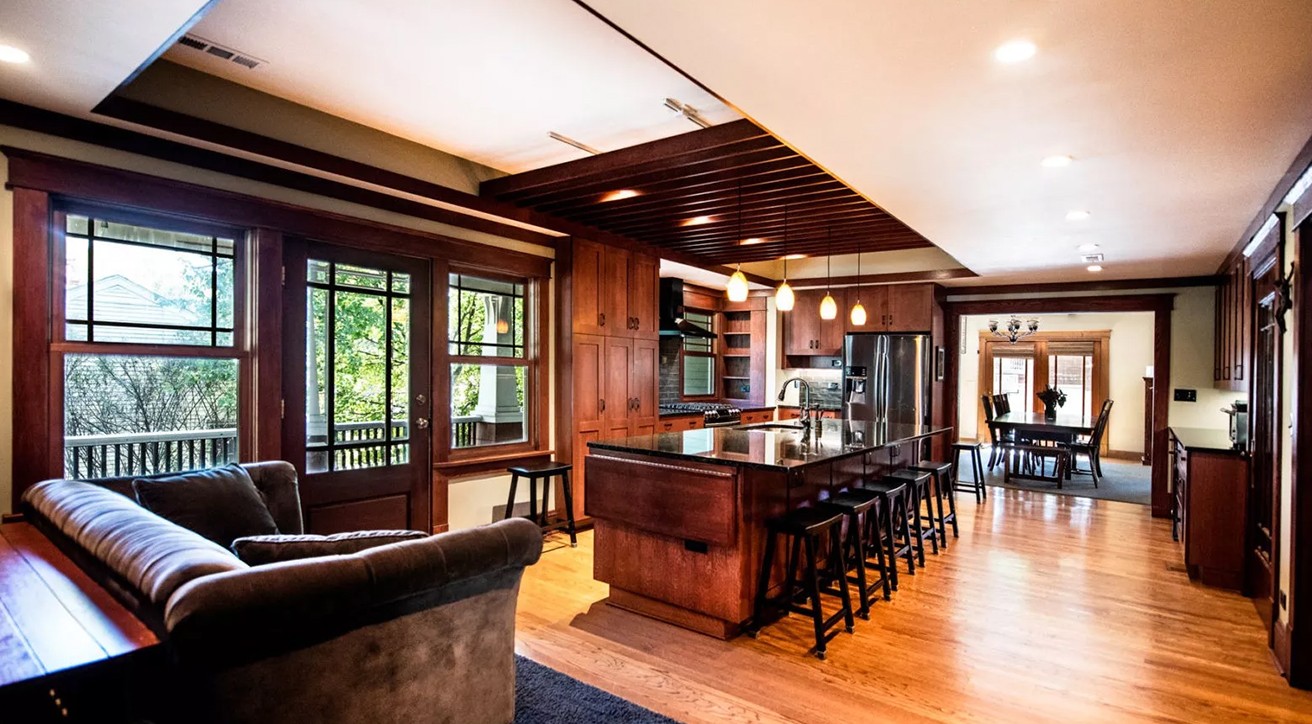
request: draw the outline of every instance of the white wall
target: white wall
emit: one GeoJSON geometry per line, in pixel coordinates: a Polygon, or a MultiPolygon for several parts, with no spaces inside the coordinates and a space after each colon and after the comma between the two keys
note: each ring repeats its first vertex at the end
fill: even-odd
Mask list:
{"type": "MultiPolygon", "coordinates": [[[[479,232],[271,185],[1,125],[0,144],[250,195],[481,243],[501,248],[548,257],[554,256],[549,248],[479,232]]],[[[8,181],[8,160],[0,154],[0,512],[10,512],[12,491],[12,393],[14,377],[12,362],[13,280],[13,209],[12,192],[2,186],[8,181]]],[[[491,519],[493,505],[504,505],[509,479],[505,475],[471,479],[452,485],[450,504],[450,520],[486,522],[491,519]]],[[[549,391],[549,403],[554,409],[554,388],[549,391]]],[[[554,341],[554,323],[553,319],[547,326],[554,341]]],[[[522,499],[527,500],[527,489],[521,491],[522,499]]]]}
{"type": "MultiPolygon", "coordinates": [[[[1084,331],[1110,331],[1109,346],[1109,396],[1114,402],[1108,430],[1109,444],[1112,450],[1143,453],[1144,415],[1143,375],[1146,367],[1153,364],[1153,337],[1154,315],[1148,312],[1112,314],[1071,314],[1037,315],[1041,332],[1084,331]]],[[[987,331],[988,316],[969,316],[964,318],[966,353],[960,356],[960,371],[958,383],[959,419],[959,436],[966,439],[976,438],[980,393],[979,379],[980,331],[987,331]]]]}

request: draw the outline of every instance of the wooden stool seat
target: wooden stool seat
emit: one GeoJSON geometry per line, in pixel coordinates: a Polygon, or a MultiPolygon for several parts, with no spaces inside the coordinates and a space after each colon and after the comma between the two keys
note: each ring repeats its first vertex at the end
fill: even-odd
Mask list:
{"type": "Polygon", "coordinates": [[[907,515],[909,492],[908,481],[900,479],[883,478],[879,479],[867,479],[854,489],[872,492],[879,496],[880,520],[882,531],[876,531],[879,535],[874,541],[886,546],[888,567],[887,574],[891,590],[898,590],[898,575],[896,560],[905,557],[909,574],[915,575],[915,558],[913,540],[907,515]]]}
{"type": "Polygon", "coordinates": [[[813,506],[804,508],[798,508],[788,514],[766,521],[767,528],[773,532],[795,535],[816,535],[841,522],[842,512],[827,507],[813,506]]]}
{"type": "Polygon", "coordinates": [[[876,492],[859,488],[855,488],[830,497],[824,504],[842,511],[847,518],[848,525],[842,548],[846,568],[855,573],[849,574],[849,582],[857,584],[859,607],[857,615],[863,619],[869,619],[869,611],[877,592],[882,590],[884,600],[891,598],[891,586],[881,530],[882,525],[877,507],[883,498],[876,492]],[[869,581],[867,560],[873,553],[876,560],[873,567],[878,573],[878,579],[869,581]]]}
{"type": "Polygon", "coordinates": [[[904,468],[890,473],[887,477],[908,482],[910,504],[907,512],[919,566],[925,567],[925,539],[928,538],[934,554],[938,554],[939,539],[934,520],[934,498],[930,496],[930,485],[933,475],[904,468]],[[929,524],[925,526],[925,517],[922,513],[922,507],[929,507],[929,524]]]}
{"type": "Polygon", "coordinates": [[[544,533],[562,528],[566,529],[569,534],[571,547],[577,547],[577,533],[573,510],[572,484],[570,478],[571,464],[550,460],[523,464],[507,468],[507,472],[512,475],[504,518],[508,519],[512,517],[519,478],[524,477],[528,479],[530,496],[530,509],[528,518],[543,528],[544,533]],[[565,520],[552,524],[548,519],[549,487],[552,479],[558,475],[561,479],[565,511],[565,520]],[[539,480],[542,488],[542,505],[540,511],[537,502],[539,480]]]}
{"type": "Polygon", "coordinates": [[[959,533],[955,503],[955,486],[953,482],[954,463],[935,461],[920,461],[907,467],[911,471],[931,473],[935,487],[935,500],[938,506],[937,516],[930,512],[931,523],[937,523],[940,541],[945,550],[948,546],[947,525],[951,523],[953,538],[959,538],[959,533]]]}

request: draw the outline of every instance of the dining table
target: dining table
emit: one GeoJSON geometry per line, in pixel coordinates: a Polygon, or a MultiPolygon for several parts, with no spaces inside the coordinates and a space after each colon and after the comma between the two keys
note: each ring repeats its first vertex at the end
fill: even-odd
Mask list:
{"type": "MultiPolygon", "coordinates": [[[[997,432],[999,439],[1010,437],[1024,446],[1027,442],[1031,443],[1056,442],[1060,447],[1072,443],[1081,435],[1092,435],[1097,418],[1073,410],[1065,412],[1059,409],[1055,417],[1049,417],[1043,412],[1032,412],[1014,411],[995,416],[989,423],[997,432]],[[1015,435],[1007,436],[1007,431],[1012,431],[1015,435]]],[[[1073,460],[1068,458],[1064,473],[1056,469],[1051,477],[1043,472],[1041,460],[1038,475],[1027,473],[1028,464],[1024,465],[1021,472],[1013,472],[1013,468],[1019,463],[1018,456],[1020,449],[1013,447],[1005,459],[1006,470],[1003,478],[1009,481],[1013,477],[1044,481],[1055,481],[1060,489],[1062,479],[1070,479],[1074,470],[1073,460]]],[[[1025,448],[1032,452],[1038,452],[1041,448],[1025,448]]]]}

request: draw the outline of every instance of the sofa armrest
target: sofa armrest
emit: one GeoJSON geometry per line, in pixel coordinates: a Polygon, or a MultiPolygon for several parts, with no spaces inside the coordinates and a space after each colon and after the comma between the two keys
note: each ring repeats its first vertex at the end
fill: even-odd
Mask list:
{"type": "Polygon", "coordinates": [[[542,550],[542,531],[528,520],[512,519],[477,528],[382,546],[350,555],[283,562],[196,579],[178,589],[168,603],[164,619],[171,640],[184,660],[219,667],[308,646],[336,637],[351,630],[471,596],[490,589],[517,585],[523,568],[536,562],[542,550]]]}

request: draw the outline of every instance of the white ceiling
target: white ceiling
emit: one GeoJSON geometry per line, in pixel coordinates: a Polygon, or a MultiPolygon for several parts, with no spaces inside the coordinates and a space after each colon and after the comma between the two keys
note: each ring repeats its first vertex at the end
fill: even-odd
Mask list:
{"type": "Polygon", "coordinates": [[[0,64],[0,97],[33,106],[76,115],[90,111],[147,60],[205,4],[205,0],[115,0],[111,2],[73,2],[66,0],[5,0],[0,3],[0,43],[24,49],[31,57],[31,62],[21,65],[0,64]]]}
{"type": "Polygon", "coordinates": [[[657,3],[587,0],[603,15],[917,230],[988,282],[1088,280],[1075,247],[1098,242],[1107,258],[1103,276],[1134,277],[1210,274],[1236,241],[1312,131],[1312,1],[1203,2],[1199,0],[931,0],[819,0],[803,3],[780,0],[667,0],[657,3]],[[1024,37],[1038,44],[1038,55],[1023,64],[995,63],[991,52],[1004,41],[1024,37]],[[1076,163],[1065,169],[1042,168],[1039,161],[1051,154],[1072,154],[1076,163]],[[1089,209],[1092,218],[1080,223],[1064,220],[1070,209],[1089,209]]]}
{"type": "Polygon", "coordinates": [[[569,0],[482,0],[475,2],[447,0],[223,0],[192,29],[193,34],[267,62],[254,71],[186,47],[174,47],[166,59],[511,173],[583,157],[588,154],[547,137],[553,130],[605,152],[697,129],[695,125],[663,106],[669,96],[694,106],[715,123],[738,119],[736,113],[569,0]]]}

